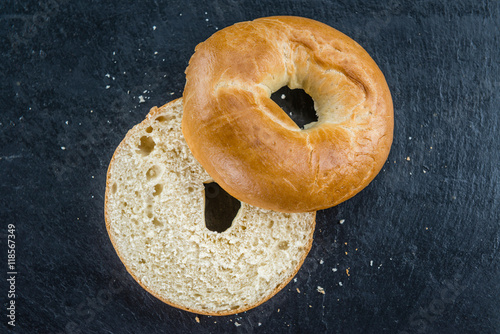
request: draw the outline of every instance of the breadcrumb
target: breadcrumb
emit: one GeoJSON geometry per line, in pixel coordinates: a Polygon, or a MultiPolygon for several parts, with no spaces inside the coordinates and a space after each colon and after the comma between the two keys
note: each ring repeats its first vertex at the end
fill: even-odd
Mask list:
{"type": "Polygon", "coordinates": [[[325,291],[322,287],[318,286],[317,289],[318,292],[324,295],[325,293],[325,291]]]}

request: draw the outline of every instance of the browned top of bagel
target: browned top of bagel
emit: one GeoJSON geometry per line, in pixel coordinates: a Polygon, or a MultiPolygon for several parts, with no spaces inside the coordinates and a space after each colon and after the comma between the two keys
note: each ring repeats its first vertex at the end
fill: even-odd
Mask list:
{"type": "Polygon", "coordinates": [[[393,136],[393,109],[391,95],[383,74],[369,55],[359,44],[340,32],[320,22],[300,17],[278,16],[239,23],[219,31],[197,46],[186,71],[186,84],[184,92],[184,114],[182,122],[183,133],[192,153],[217,183],[233,196],[247,203],[267,209],[288,212],[314,211],[336,205],[350,198],[367,186],[380,170],[388,156],[393,136]],[[302,130],[270,98],[271,93],[286,85],[292,88],[301,88],[313,98],[319,121],[302,130]]]}

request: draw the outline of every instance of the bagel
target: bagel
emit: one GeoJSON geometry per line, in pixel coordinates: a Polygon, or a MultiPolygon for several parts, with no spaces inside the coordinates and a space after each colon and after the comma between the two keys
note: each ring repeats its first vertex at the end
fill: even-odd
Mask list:
{"type": "Polygon", "coordinates": [[[221,233],[209,230],[206,226],[204,211],[205,201],[204,184],[213,181],[191,154],[181,132],[182,101],[178,99],[160,108],[153,108],[144,121],[130,130],[115,152],[108,169],[105,198],[105,214],[107,231],[118,256],[134,279],[149,292],[167,304],[192,312],[210,315],[225,315],[242,312],[258,305],[270,298],[287,284],[299,269],[311,247],[315,223],[315,213],[290,214],[275,212],[251,206],[243,202],[230,227],[221,233]]]}
{"type": "Polygon", "coordinates": [[[326,25],[310,19],[286,16],[276,16],[239,23],[221,30],[197,46],[186,70],[186,83],[183,95],[184,103],[183,134],[194,156],[219,185],[234,197],[255,206],[283,212],[301,212],[314,211],[334,206],[352,197],[369,184],[381,169],[388,156],[393,137],[393,107],[390,92],[382,72],[364,49],[349,37],[326,25]],[[318,121],[307,125],[301,130],[269,96],[285,85],[292,89],[301,88],[314,99],[318,121]]]}

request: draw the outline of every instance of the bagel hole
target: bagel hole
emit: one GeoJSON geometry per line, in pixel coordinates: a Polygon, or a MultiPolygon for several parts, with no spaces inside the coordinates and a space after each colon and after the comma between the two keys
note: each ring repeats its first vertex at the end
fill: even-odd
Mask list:
{"type": "Polygon", "coordinates": [[[212,182],[210,183],[205,183],[205,222],[207,229],[220,233],[226,231],[231,225],[241,206],[241,202],[231,196],[216,183],[212,182]]]}
{"type": "Polygon", "coordinates": [[[314,108],[314,100],[302,89],[291,89],[286,85],[271,95],[271,99],[296,123],[302,131],[306,125],[318,121],[318,117],[314,108]]]}

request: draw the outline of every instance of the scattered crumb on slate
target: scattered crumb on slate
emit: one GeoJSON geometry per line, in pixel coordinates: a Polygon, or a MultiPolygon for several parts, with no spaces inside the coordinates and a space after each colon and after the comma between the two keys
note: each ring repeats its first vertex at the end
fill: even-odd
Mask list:
{"type": "Polygon", "coordinates": [[[342,282],[339,282],[339,286],[343,286],[342,282]]]}
{"type": "Polygon", "coordinates": [[[410,161],[410,157],[409,156],[405,159],[408,161],[410,161]]]}
{"type": "Polygon", "coordinates": [[[324,295],[325,293],[325,291],[322,287],[318,286],[317,289],[318,292],[324,295]]]}
{"type": "Polygon", "coordinates": [[[196,316],[195,319],[196,322],[199,323],[200,323],[200,320],[198,316],[196,316]]]}
{"type": "Polygon", "coordinates": [[[345,219],[341,219],[339,222],[339,224],[343,224],[345,221],[345,219]]]}
{"type": "Polygon", "coordinates": [[[299,288],[296,288],[297,292],[300,293],[300,292],[299,288]]]}
{"type": "Polygon", "coordinates": [[[241,324],[237,322],[235,322],[235,326],[237,327],[241,326],[241,324]]]}
{"type": "Polygon", "coordinates": [[[373,260],[370,261],[370,266],[373,266],[373,260]]]}
{"type": "Polygon", "coordinates": [[[346,271],[347,276],[350,276],[349,269],[351,268],[347,268],[346,271]]]}
{"type": "Polygon", "coordinates": [[[322,258],[319,263],[322,264],[324,263],[324,260],[322,258]]]}
{"type": "Polygon", "coordinates": [[[332,268],[332,271],[335,272],[339,269],[336,268],[332,268]]]}

